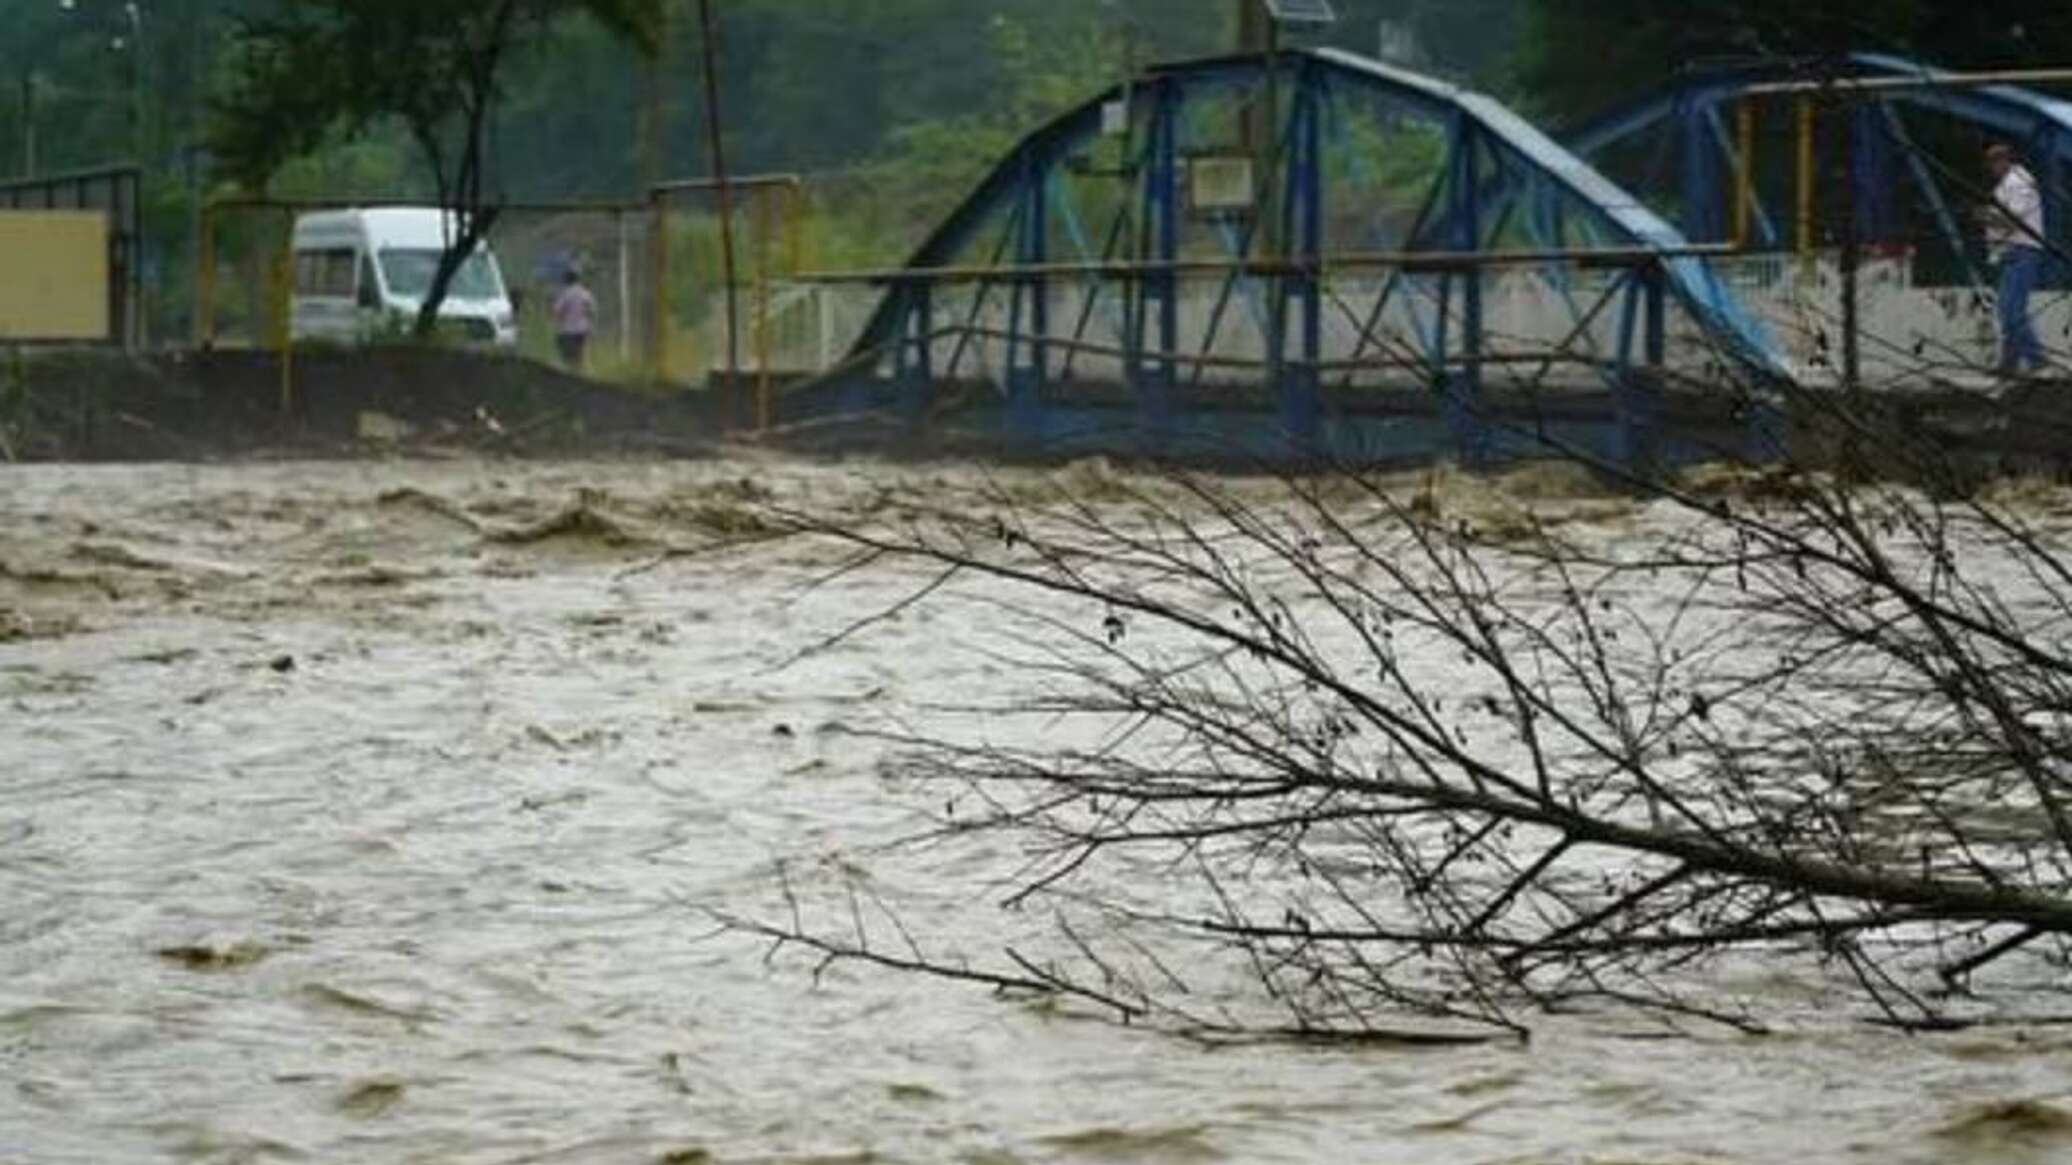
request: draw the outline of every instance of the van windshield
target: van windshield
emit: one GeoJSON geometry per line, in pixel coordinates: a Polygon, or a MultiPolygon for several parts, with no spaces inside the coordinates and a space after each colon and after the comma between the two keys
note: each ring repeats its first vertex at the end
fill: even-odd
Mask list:
{"type": "MultiPolygon", "coordinates": [[[[379,254],[382,270],[389,292],[400,298],[421,300],[428,292],[437,269],[441,253],[437,249],[386,249],[379,254]]],[[[500,297],[502,291],[497,275],[486,254],[477,251],[466,260],[455,275],[449,287],[449,296],[458,299],[490,299],[500,297]]]]}

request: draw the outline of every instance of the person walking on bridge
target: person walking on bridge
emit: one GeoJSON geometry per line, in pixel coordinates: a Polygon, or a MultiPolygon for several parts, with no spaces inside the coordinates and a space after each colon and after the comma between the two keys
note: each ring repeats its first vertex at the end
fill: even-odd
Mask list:
{"type": "Polygon", "coordinates": [[[1982,212],[1989,252],[1999,267],[1998,307],[2001,341],[2000,374],[2013,375],[2045,366],[2045,353],[2029,316],[2029,300],[2044,268],[2044,213],[2041,193],[2033,174],[2018,161],[2011,146],[1996,142],[1986,150],[1987,167],[1996,184],[1991,205],[1982,212]]]}

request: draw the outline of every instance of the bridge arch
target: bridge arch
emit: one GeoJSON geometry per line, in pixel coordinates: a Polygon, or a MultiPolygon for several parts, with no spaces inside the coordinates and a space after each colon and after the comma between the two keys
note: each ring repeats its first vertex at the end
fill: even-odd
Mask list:
{"type": "MultiPolygon", "coordinates": [[[[1998,361],[1990,269],[1973,212],[1990,194],[1979,156],[1987,141],[2006,141],[2021,151],[2044,189],[2046,243],[2060,257],[2072,246],[2072,103],[2002,80],[2022,74],[1969,77],[1883,54],[1856,54],[1824,73],[1771,65],[1694,72],[1594,118],[1563,137],[1570,147],[1670,219],[1694,242],[1725,243],[1743,256],[1719,264],[1738,288],[1743,308],[1760,318],[1799,368],[1893,386],[1973,388],[1998,361]],[[1845,300],[1845,281],[1859,291],[1845,300]]],[[[2057,339],[2072,332],[2072,268],[2054,260],[2030,312],[2039,333],[2057,339]]]]}
{"type": "Polygon", "coordinates": [[[1645,173],[1625,174],[1627,186],[1660,212],[1675,218],[1686,237],[1698,241],[1811,251],[1822,243],[1823,181],[1831,175],[1847,173],[1858,240],[1875,245],[1921,235],[1893,205],[1903,191],[1917,198],[1939,240],[1975,280],[1977,274],[1965,205],[1982,197],[1975,147],[1962,159],[1938,159],[1919,135],[1921,114],[1965,128],[1972,148],[1990,138],[2011,143],[2025,154],[2046,192],[2049,232],[2060,245],[2072,236],[2072,204],[2065,181],[2072,176],[2072,103],[2015,84],[1961,83],[1960,75],[1894,56],[1860,52],[1849,56],[1826,95],[1806,72],[1772,64],[1695,72],[1586,121],[1562,139],[1580,156],[1601,164],[1617,151],[1641,148],[1648,162],[1645,173]],[[1788,121],[1790,197],[1778,199],[1774,182],[1764,183],[1763,139],[1755,135],[1756,116],[1768,104],[1781,105],[1788,121]]]}
{"type": "Polygon", "coordinates": [[[851,366],[879,369],[908,410],[923,410],[935,385],[979,379],[996,387],[1009,434],[1044,437],[1063,387],[1086,380],[1093,365],[1126,390],[1143,431],[1164,434],[1198,398],[1246,382],[1269,396],[1278,431],[1300,444],[1315,443],[1352,392],[1437,391],[1448,427],[1471,455],[1492,438],[1475,420],[1486,389],[1556,369],[1625,393],[1638,369],[1664,365],[1671,340],[1706,363],[1789,377],[1781,354],[1679,229],[1495,99],[1348,53],[1328,49],[1211,58],[1157,67],[1062,114],[1018,143],[899,269],[872,275],[887,290],[851,352],[851,366]]]}

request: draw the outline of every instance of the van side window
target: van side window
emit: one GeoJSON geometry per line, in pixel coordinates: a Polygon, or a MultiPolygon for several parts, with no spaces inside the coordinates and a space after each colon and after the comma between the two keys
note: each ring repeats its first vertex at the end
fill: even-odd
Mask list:
{"type": "Polygon", "coordinates": [[[323,268],[321,277],[320,294],[341,298],[351,298],[354,293],[354,281],[357,255],[352,249],[335,249],[322,252],[323,268]]]}
{"type": "Polygon", "coordinates": [[[358,292],[359,302],[362,306],[379,307],[381,300],[378,279],[370,256],[363,253],[359,258],[358,275],[358,292]]]}
{"type": "Polygon", "coordinates": [[[298,252],[295,257],[295,293],[303,296],[318,297],[351,298],[355,290],[354,280],[357,258],[355,250],[348,248],[298,252]]]}

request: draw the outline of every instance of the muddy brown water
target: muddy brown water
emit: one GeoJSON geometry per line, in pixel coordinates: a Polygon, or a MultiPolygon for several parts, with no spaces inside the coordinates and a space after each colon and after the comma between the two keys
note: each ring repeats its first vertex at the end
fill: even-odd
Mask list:
{"type": "MultiPolygon", "coordinates": [[[[1448,1049],[1215,1048],[934,982],[784,958],[711,930],[705,906],[766,915],[779,862],[805,870],[834,855],[868,870],[876,847],[919,829],[927,812],[845,727],[884,724],[1018,682],[979,651],[971,613],[923,608],[799,660],[798,653],[909,592],[912,575],[860,570],[823,583],[840,554],[797,541],[669,557],[734,530],[744,480],[826,497],[918,471],[738,460],[691,464],[323,464],[18,468],[0,471],[0,1162],[1339,1162],[2055,1162],[2072,1160],[2072,1031],[2037,1027],[1911,1039],[1820,1014],[1795,984],[1751,970],[1734,989],[1769,994],[1797,1020],[1767,1039],[1705,1029],[1666,1039],[1607,1018],[1540,1021],[1534,1042],[1448,1049]]],[[[991,950],[997,891],[1013,852],[903,853],[885,892],[917,928],[956,949],[991,950]]]]}

